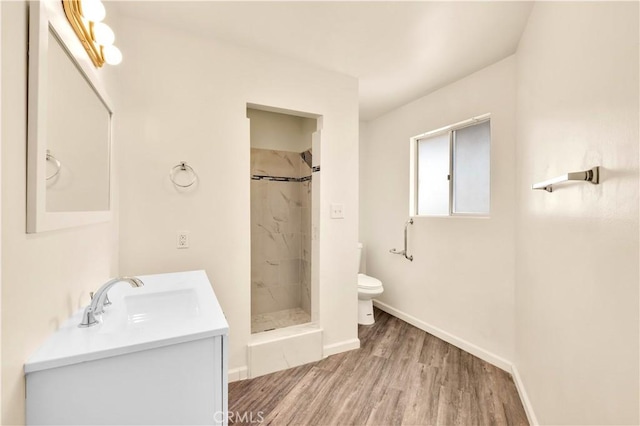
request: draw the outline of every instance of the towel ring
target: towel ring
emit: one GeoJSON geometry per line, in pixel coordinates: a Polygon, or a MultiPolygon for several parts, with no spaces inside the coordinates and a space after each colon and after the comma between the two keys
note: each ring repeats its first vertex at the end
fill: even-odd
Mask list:
{"type": "Polygon", "coordinates": [[[197,181],[197,176],[193,168],[183,161],[177,165],[172,168],[169,173],[169,177],[173,184],[177,186],[182,188],[186,188],[191,186],[197,181]],[[191,173],[193,176],[192,180],[188,184],[183,184],[176,182],[175,178],[177,173],[182,171],[191,173]]]}
{"type": "Polygon", "coordinates": [[[61,163],[56,157],[51,154],[50,155],[50,150],[47,149],[46,154],[46,161],[50,161],[54,163],[56,169],[54,173],[50,175],[46,176],[46,180],[50,180],[57,176],[60,173],[61,169],[61,163]]]}

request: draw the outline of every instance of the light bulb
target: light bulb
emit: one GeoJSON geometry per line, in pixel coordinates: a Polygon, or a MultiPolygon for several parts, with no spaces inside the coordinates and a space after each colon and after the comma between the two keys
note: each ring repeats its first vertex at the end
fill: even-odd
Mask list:
{"type": "Polygon", "coordinates": [[[82,14],[87,20],[95,22],[99,22],[103,20],[106,15],[106,11],[104,6],[100,0],[81,0],[81,4],[82,14]]]}
{"type": "Polygon", "coordinates": [[[102,49],[105,61],[110,65],[117,65],[121,62],[123,57],[121,51],[117,47],[112,45],[104,46],[102,49]]]}
{"type": "Polygon", "coordinates": [[[96,43],[105,46],[112,45],[115,39],[115,35],[112,29],[107,25],[103,23],[97,23],[93,25],[93,33],[94,39],[96,43]]]}

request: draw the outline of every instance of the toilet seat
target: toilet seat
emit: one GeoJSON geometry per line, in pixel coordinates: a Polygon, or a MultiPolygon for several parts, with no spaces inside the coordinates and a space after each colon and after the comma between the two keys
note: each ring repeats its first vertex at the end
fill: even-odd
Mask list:
{"type": "Polygon", "coordinates": [[[366,290],[371,290],[375,289],[382,288],[382,282],[379,280],[361,273],[358,273],[358,288],[366,290]]]}

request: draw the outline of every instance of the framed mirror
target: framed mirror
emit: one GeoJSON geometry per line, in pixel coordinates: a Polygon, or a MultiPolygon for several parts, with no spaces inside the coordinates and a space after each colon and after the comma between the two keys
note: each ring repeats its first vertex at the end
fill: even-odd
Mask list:
{"type": "Polygon", "coordinates": [[[113,111],[100,76],[90,60],[66,18],[61,1],[52,0],[30,2],[29,61],[27,208],[27,233],[34,233],[107,221],[112,219],[111,196],[111,130],[113,111]]]}

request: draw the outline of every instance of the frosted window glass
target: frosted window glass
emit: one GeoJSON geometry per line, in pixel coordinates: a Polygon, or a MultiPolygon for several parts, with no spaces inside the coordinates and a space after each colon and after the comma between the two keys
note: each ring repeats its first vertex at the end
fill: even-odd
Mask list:
{"type": "Polygon", "coordinates": [[[475,125],[454,131],[453,180],[454,192],[454,202],[453,209],[455,213],[465,213],[488,214],[490,209],[490,123],[488,121],[475,125]]]}
{"type": "Polygon", "coordinates": [[[449,133],[418,141],[418,163],[417,167],[418,173],[418,215],[449,215],[449,183],[448,179],[449,169],[449,157],[450,153],[449,140],[449,133]]]}

